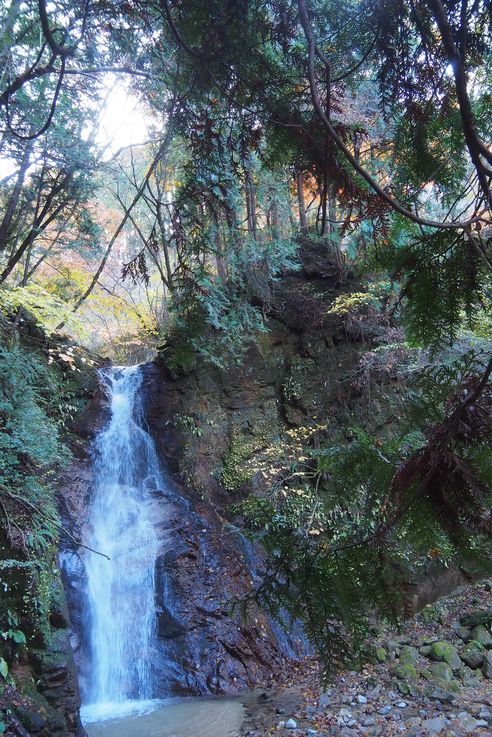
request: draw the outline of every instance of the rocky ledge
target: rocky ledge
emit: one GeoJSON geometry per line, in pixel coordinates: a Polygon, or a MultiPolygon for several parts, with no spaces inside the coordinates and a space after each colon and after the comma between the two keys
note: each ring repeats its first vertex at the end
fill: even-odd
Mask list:
{"type": "Polygon", "coordinates": [[[390,628],[380,629],[370,644],[368,654],[370,661],[361,672],[345,672],[336,677],[325,690],[319,688],[319,667],[311,660],[290,671],[277,691],[262,693],[250,712],[243,734],[248,737],[371,737],[403,735],[407,737],[464,737],[468,735],[492,735],[492,582],[488,581],[474,586],[462,587],[449,596],[426,608],[399,631],[390,628]]]}

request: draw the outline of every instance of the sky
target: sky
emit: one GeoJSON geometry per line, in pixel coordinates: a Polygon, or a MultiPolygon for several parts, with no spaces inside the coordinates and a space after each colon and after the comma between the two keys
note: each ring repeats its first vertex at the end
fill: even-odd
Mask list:
{"type": "Polygon", "coordinates": [[[101,118],[101,122],[97,142],[100,145],[107,148],[104,159],[110,158],[120,149],[127,146],[134,145],[144,142],[148,139],[149,135],[145,112],[141,103],[129,90],[129,82],[109,74],[105,87],[106,100],[101,118]]]}

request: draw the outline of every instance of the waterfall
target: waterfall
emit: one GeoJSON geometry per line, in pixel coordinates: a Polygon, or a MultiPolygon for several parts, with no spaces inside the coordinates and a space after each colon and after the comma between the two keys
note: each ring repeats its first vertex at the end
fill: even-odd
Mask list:
{"type": "Polygon", "coordinates": [[[154,443],[145,429],[141,398],[142,373],[139,366],[105,369],[100,373],[111,401],[111,416],[107,425],[97,436],[94,443],[94,485],[89,520],[87,545],[110,559],[89,551],[86,558],[87,592],[89,603],[89,628],[92,681],[88,701],[90,705],[115,709],[130,700],[144,701],[153,697],[151,662],[152,647],[155,640],[154,567],[158,543],[152,520],[152,491],[163,487],[154,443]]]}

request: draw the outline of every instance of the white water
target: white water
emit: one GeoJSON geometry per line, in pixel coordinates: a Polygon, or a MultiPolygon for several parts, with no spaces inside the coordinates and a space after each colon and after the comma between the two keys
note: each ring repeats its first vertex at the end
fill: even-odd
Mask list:
{"type": "Polygon", "coordinates": [[[106,369],[101,375],[111,400],[111,417],[105,429],[101,431],[95,441],[94,486],[89,522],[87,546],[108,556],[109,560],[97,554],[88,552],[86,558],[87,590],[90,606],[90,644],[92,683],[81,715],[115,716],[141,707],[153,697],[151,656],[155,633],[154,567],[158,543],[152,520],[152,490],[163,487],[154,443],[144,428],[139,390],[143,379],[139,366],[106,369]]]}

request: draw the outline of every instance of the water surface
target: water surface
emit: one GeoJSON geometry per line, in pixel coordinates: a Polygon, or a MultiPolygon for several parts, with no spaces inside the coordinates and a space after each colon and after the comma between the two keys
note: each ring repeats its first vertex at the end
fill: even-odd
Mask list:
{"type": "Polygon", "coordinates": [[[82,715],[85,728],[89,737],[238,737],[244,714],[244,707],[239,699],[209,699],[192,698],[171,700],[138,702],[129,702],[118,705],[120,716],[116,716],[113,709],[112,716],[101,719],[101,713],[89,708],[83,710],[82,715]]]}

